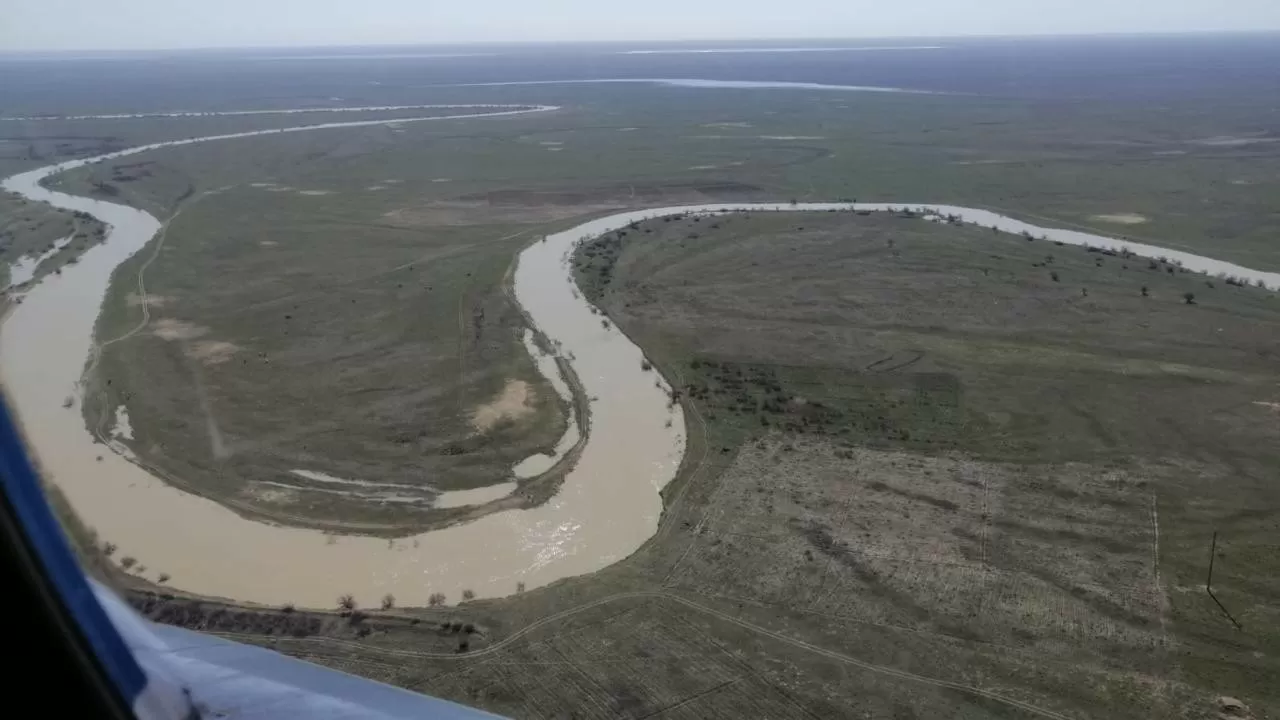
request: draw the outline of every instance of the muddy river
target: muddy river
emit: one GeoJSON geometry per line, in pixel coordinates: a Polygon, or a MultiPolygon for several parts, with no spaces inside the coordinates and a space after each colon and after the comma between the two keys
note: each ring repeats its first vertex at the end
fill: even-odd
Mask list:
{"type": "MultiPolygon", "coordinates": [[[[682,411],[669,403],[666,381],[643,368],[641,350],[615,327],[605,327],[576,289],[568,259],[577,242],[647,217],[686,212],[849,209],[847,204],[737,204],[651,209],[599,218],[532,244],[520,254],[514,278],[515,295],[537,327],[570,362],[590,402],[589,423],[571,427],[561,452],[585,432],[586,444],[556,497],[539,508],[495,513],[469,523],[398,540],[333,535],[251,521],[214,502],[172,488],[124,456],[94,442],[77,407],[64,408],[65,399],[78,397],[80,378],[94,345],[93,330],[113,269],[150,241],[161,225],[152,215],[131,208],[40,188],[40,179],[90,162],[182,144],[281,132],[421,121],[446,118],[397,119],[326,124],[161,143],[22,173],[4,180],[4,189],[63,208],[88,212],[111,226],[106,242],[87,251],[79,262],[31,287],[0,328],[0,377],[45,474],[62,489],[83,521],[119,548],[114,557],[134,556],[150,578],[165,572],[171,585],[195,593],[261,603],[331,608],[341,594],[352,593],[363,606],[376,605],[382,594],[393,593],[400,605],[423,605],[437,591],[455,603],[466,589],[481,597],[513,594],[521,582],[528,589],[599,569],[630,554],[656,531],[662,508],[659,490],[674,477],[684,453],[686,434],[682,411]]],[[[1259,272],[1197,256],[1073,231],[1040,228],[984,211],[934,205],[934,210],[1014,233],[1026,231],[1066,243],[1112,247],[1179,260],[1189,269],[1223,272],[1280,286],[1280,274],[1259,272]]],[[[568,389],[556,368],[529,343],[539,366],[562,395],[568,389]]],[[[547,457],[525,461],[516,474],[526,476],[555,461],[547,457]]],[[[515,110],[488,109],[463,118],[542,111],[544,107],[515,110]]],[[[859,204],[859,209],[880,210],[901,206],[859,204]]]]}

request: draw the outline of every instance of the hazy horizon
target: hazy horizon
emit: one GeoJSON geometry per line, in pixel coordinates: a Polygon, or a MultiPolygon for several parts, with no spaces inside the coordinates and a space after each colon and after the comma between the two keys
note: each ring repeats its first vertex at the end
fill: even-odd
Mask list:
{"type": "Polygon", "coordinates": [[[1280,4],[1270,0],[1172,0],[1154,8],[1143,0],[1044,0],[1035,4],[1014,0],[991,0],[976,11],[960,0],[902,0],[889,10],[865,0],[798,0],[787,5],[719,0],[653,0],[641,6],[616,7],[587,0],[556,0],[536,6],[505,0],[465,6],[406,0],[368,0],[358,3],[323,0],[226,0],[219,4],[145,0],[110,6],[88,0],[17,0],[6,10],[7,22],[0,26],[0,52],[80,52],[263,49],[612,42],[620,43],[874,41],[920,38],[1013,37],[1257,33],[1280,32],[1280,4]]]}
{"type": "MultiPolygon", "coordinates": [[[[1195,37],[1280,35],[1280,28],[1272,29],[1178,31],[1126,31],[1083,33],[1054,33],[919,35],[777,37],[760,36],[616,39],[423,41],[417,42],[382,42],[307,44],[175,46],[140,47],[28,48],[0,47],[0,55],[94,55],[242,51],[356,50],[360,49],[387,50],[417,48],[460,49],[453,57],[482,56],[490,53],[479,52],[472,54],[460,51],[467,49],[549,46],[615,46],[631,48],[648,45],[660,48],[667,46],[687,46],[695,49],[700,42],[710,47],[733,46],[786,49],[794,46],[812,52],[855,50],[909,50],[946,49],[942,46],[898,47],[892,41],[916,42],[929,40],[943,42],[949,40],[1052,39],[1195,37]],[[817,47],[815,43],[847,43],[847,46],[817,47]],[[864,46],[853,45],[862,42],[869,43],[864,46]]],[[[446,52],[438,57],[451,57],[446,52]]],[[[396,57],[392,52],[385,57],[396,57]]]]}

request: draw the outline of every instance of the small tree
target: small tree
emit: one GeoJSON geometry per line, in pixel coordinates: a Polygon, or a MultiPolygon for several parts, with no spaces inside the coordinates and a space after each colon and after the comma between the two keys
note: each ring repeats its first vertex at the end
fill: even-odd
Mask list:
{"type": "Polygon", "coordinates": [[[385,611],[393,608],[395,604],[395,597],[389,593],[384,595],[381,602],[381,609],[385,611]]]}
{"type": "Polygon", "coordinates": [[[1194,293],[1188,291],[1183,294],[1184,303],[1190,305],[1195,303],[1195,297],[1194,293]]]}
{"type": "Polygon", "coordinates": [[[127,570],[133,567],[137,563],[136,559],[130,556],[125,556],[127,557],[122,558],[120,563],[123,568],[127,570]]]}
{"type": "Polygon", "coordinates": [[[340,610],[349,612],[355,609],[357,605],[353,595],[349,594],[344,594],[338,598],[338,606],[340,610]]]}
{"type": "Polygon", "coordinates": [[[1141,289],[1141,293],[1142,297],[1149,297],[1149,290],[1147,286],[1143,286],[1141,289]]]}
{"type": "Polygon", "coordinates": [[[464,589],[462,593],[462,597],[463,601],[469,601],[474,600],[475,594],[473,590],[469,589],[464,589]]]}
{"type": "Polygon", "coordinates": [[[526,583],[522,581],[518,581],[516,588],[516,592],[521,593],[525,592],[526,587],[526,583]]]}
{"type": "Polygon", "coordinates": [[[170,578],[170,574],[161,572],[158,576],[157,581],[160,584],[165,584],[170,578]]]}
{"type": "Polygon", "coordinates": [[[428,605],[431,607],[438,607],[444,605],[446,601],[446,597],[444,593],[437,592],[431,594],[428,599],[428,605]]]}
{"type": "Polygon", "coordinates": [[[116,544],[109,542],[105,542],[102,547],[102,552],[104,556],[108,557],[112,556],[117,549],[116,544]]]}
{"type": "Polygon", "coordinates": [[[1054,282],[1058,282],[1059,281],[1059,277],[1058,272],[1054,271],[1050,273],[1051,280],[1054,282]]]}

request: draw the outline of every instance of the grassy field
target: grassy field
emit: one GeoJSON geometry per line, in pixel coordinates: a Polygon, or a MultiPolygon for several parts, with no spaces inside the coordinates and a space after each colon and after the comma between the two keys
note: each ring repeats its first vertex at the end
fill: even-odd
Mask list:
{"type": "Polygon", "coordinates": [[[167,229],[163,245],[126,263],[99,323],[99,338],[120,340],[108,345],[95,375],[97,391],[85,405],[86,418],[106,433],[116,406],[128,406],[134,432],[132,444],[150,464],[189,487],[241,509],[300,524],[334,528],[366,528],[393,535],[455,519],[467,511],[431,510],[428,503],[385,502],[386,490],[308,482],[289,473],[301,469],[397,488],[393,495],[423,498],[411,488],[464,489],[505,481],[510,466],[531,452],[553,445],[563,430],[566,409],[537,373],[519,338],[524,323],[502,287],[514,253],[531,235],[518,225],[423,229],[387,221],[379,207],[341,207],[342,200],[243,186],[191,199],[167,229]],[[528,389],[507,408],[498,402],[512,385],[528,389]],[[492,417],[483,423],[477,414],[492,404],[492,417]],[[146,321],[138,277],[145,283],[146,321]]]}
{"type": "MultiPolygon", "coordinates": [[[[691,435],[683,473],[665,492],[667,511],[658,534],[636,555],[601,572],[514,597],[444,608],[310,614],[208,603],[114,577],[152,617],[273,646],[308,659],[519,717],[833,717],[1211,717],[1220,694],[1242,698],[1257,718],[1279,714],[1277,584],[1275,337],[1279,299],[1157,263],[881,215],[758,215],[664,221],[590,245],[578,257],[583,288],[681,389],[691,435]],[[1213,532],[1219,532],[1213,599],[1202,588],[1213,532]]],[[[431,102],[539,102],[566,106],[547,115],[324,131],[168,149],[66,173],[56,187],[145,208],[168,224],[160,238],[118,270],[97,330],[108,345],[84,403],[86,422],[106,435],[118,406],[127,407],[138,457],[169,480],[264,520],[394,536],[469,517],[289,474],[302,468],[365,482],[456,490],[502,482],[511,463],[557,439],[566,411],[536,374],[519,340],[524,323],[503,285],[515,252],[536,237],[612,209],[738,199],[953,202],[1184,249],[1264,269],[1280,269],[1276,145],[1250,141],[1265,127],[1256,101],[1213,107],[796,92],[706,91],[638,86],[539,86],[432,91],[431,102]],[[525,406],[481,430],[476,420],[522,384],[525,406]]],[[[26,123],[13,132],[0,163],[4,173],[147,141],[297,124],[298,116],[26,123]]],[[[74,220],[4,198],[5,259],[63,236],[74,220]]],[[[538,502],[555,490],[555,476],[525,484],[514,503],[538,502]]],[[[411,89],[381,89],[374,103],[423,102],[411,89]]]]}
{"type": "Polygon", "coordinates": [[[692,436],[686,466],[665,493],[667,510],[658,534],[635,555],[603,571],[509,598],[434,610],[377,610],[297,616],[277,609],[231,609],[193,599],[135,593],[135,603],[155,617],[226,634],[336,667],[521,718],[600,717],[1213,717],[1223,708],[1219,696],[1238,697],[1256,718],[1277,713],[1276,530],[1274,371],[1270,367],[1280,317],[1274,296],[1133,258],[886,215],[759,214],[649,222],[620,240],[608,235],[576,255],[584,289],[681,389],[692,436]],[[1214,590],[1221,607],[1203,589],[1210,538],[1219,532],[1214,590]]]}
{"type": "MultiPolygon", "coordinates": [[[[908,96],[796,91],[702,90],[643,86],[548,86],[460,88],[380,88],[349,103],[495,102],[560,104],[565,111],[544,116],[366,130],[335,143],[333,132],[313,141],[305,162],[337,169],[387,167],[395,177],[473,181],[472,191],[545,187],[582,191],[605,177],[620,183],[739,182],[769,196],[821,200],[836,198],[969,204],[1132,237],[1268,269],[1280,268],[1275,200],[1280,168],[1280,146],[1270,140],[1266,100],[1247,96],[1217,102],[1210,112],[1200,103],[1171,101],[1155,107],[1136,102],[1019,100],[968,96],[908,96]]],[[[83,148],[64,138],[100,143],[107,149],[153,140],[334,120],[333,114],[24,123],[12,132],[8,155],[0,154],[0,170],[18,169],[77,155],[83,148]],[[35,147],[39,160],[28,159],[23,143],[35,147]]],[[[164,150],[165,165],[190,168],[193,183],[244,182],[244,174],[218,175],[280,154],[277,147],[299,139],[267,138],[237,141],[212,158],[192,149],[164,150]]],[[[351,120],[389,116],[384,113],[340,116],[351,120]]],[[[261,106],[246,98],[234,107],[261,106]]]]}

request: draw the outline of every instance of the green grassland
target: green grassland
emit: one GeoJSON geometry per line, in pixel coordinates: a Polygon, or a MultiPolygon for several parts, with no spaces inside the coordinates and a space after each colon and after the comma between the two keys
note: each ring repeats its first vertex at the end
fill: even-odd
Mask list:
{"type": "Polygon", "coordinates": [[[1211,717],[1223,696],[1239,697],[1257,718],[1276,713],[1276,562],[1274,370],[1280,299],[1257,288],[1232,286],[1158,263],[890,215],[752,213],[658,221],[585,245],[575,257],[584,290],[680,389],[691,432],[686,464],[664,494],[666,512],[657,535],[632,557],[597,573],[508,598],[433,610],[398,609],[305,615],[270,609],[229,609],[190,598],[135,592],[134,603],[154,617],[212,630],[332,666],[518,717],[1016,717],[1211,717]],[[1203,589],[1212,532],[1219,536],[1214,601],[1203,589]]]}
{"type": "Polygon", "coordinates": [[[128,407],[135,432],[132,444],[146,462],[185,486],[248,511],[299,524],[399,534],[459,517],[462,511],[434,511],[413,505],[371,502],[336,488],[314,487],[289,475],[291,469],[317,470],[341,478],[452,490],[504,482],[510,466],[530,453],[554,445],[564,427],[565,408],[537,374],[519,338],[525,324],[502,286],[514,253],[530,235],[518,226],[422,229],[382,223],[379,209],[351,210],[326,197],[297,195],[284,199],[259,188],[241,187],[191,200],[167,230],[164,244],[125,263],[97,328],[101,339],[120,339],[105,348],[84,413],[92,425],[106,428],[117,404],[128,407]],[[537,388],[526,415],[479,433],[470,423],[474,409],[496,398],[512,380],[537,388]],[[144,323],[137,279],[143,268],[149,321],[144,323]]]}
{"type": "MultiPolygon", "coordinates": [[[[883,215],[756,215],[649,223],[636,233],[591,244],[579,255],[582,287],[681,389],[691,437],[682,475],[665,490],[666,513],[657,535],[632,557],[601,572],[509,598],[435,610],[308,614],[224,605],[167,593],[118,576],[152,617],[261,642],[316,661],[519,717],[603,716],[950,717],[1206,717],[1220,694],[1243,698],[1258,718],[1277,713],[1276,534],[1275,298],[1144,260],[883,215]],[[1214,602],[1202,589],[1210,537],[1220,532],[1214,602]]],[[[140,460],[184,487],[272,521],[393,536],[462,519],[460,513],[366,502],[287,475],[298,467],[366,481],[464,489],[504,481],[510,463],[556,440],[566,411],[536,374],[519,339],[524,323],[505,286],[513,255],[539,236],[613,209],[730,200],[837,200],[934,202],[985,207],[1048,224],[1087,228],[1267,269],[1280,269],[1277,152],[1271,144],[1205,142],[1207,138],[1249,138],[1265,128],[1257,100],[1202,107],[793,91],[700,90],[635,86],[540,86],[438,90],[379,97],[380,101],[559,103],[557,113],[268,136],[165,149],[73,171],[53,180],[57,188],[143,207],[167,223],[165,233],[117,271],[97,329],[107,346],[83,406],[88,424],[104,433],[116,406],[128,407],[140,460]],[[480,433],[469,420],[515,379],[534,389],[532,413],[480,433]],[[1119,225],[1104,215],[1142,215],[1146,223],[1119,225]],[[273,481],[304,487],[281,495],[273,481]]],[[[19,131],[35,151],[6,150],[0,169],[12,171],[139,142],[299,123],[299,116],[28,123],[19,131]]],[[[554,491],[554,476],[523,487],[520,502],[537,502],[554,491]]],[[[13,242],[40,244],[26,229],[13,242]]]]}
{"type": "MultiPolygon", "coordinates": [[[[1268,127],[1264,99],[1244,97],[1220,102],[1210,109],[1191,102],[1149,106],[1117,100],[1030,101],[968,96],[910,96],[810,91],[704,90],[633,85],[544,85],[527,87],[387,89],[367,103],[491,102],[560,104],[566,110],[544,116],[405,125],[403,134],[383,129],[359,131],[360,145],[334,140],[342,131],[326,132],[309,152],[312,163],[329,162],[334,171],[362,165],[385,167],[407,177],[475,179],[487,190],[546,186],[579,189],[606,178],[665,183],[677,180],[740,182],[768,195],[968,204],[1120,234],[1264,268],[1280,267],[1275,242],[1279,150],[1274,143],[1254,142],[1268,127]],[[1099,221],[1096,215],[1139,214],[1150,220],[1138,226],[1099,221]],[[554,153],[538,142],[564,142],[554,153]]],[[[19,135],[31,141],[79,134],[110,138],[121,146],[143,141],[349,118],[322,113],[311,115],[59,122],[25,126],[19,135]]],[[[272,137],[234,141],[215,157],[192,164],[193,183],[214,182],[219,170],[261,161],[295,139],[272,137]]],[[[171,164],[183,165],[181,148],[162,151],[171,164]]],[[[5,162],[24,167],[35,163],[17,158],[5,162]]]]}

